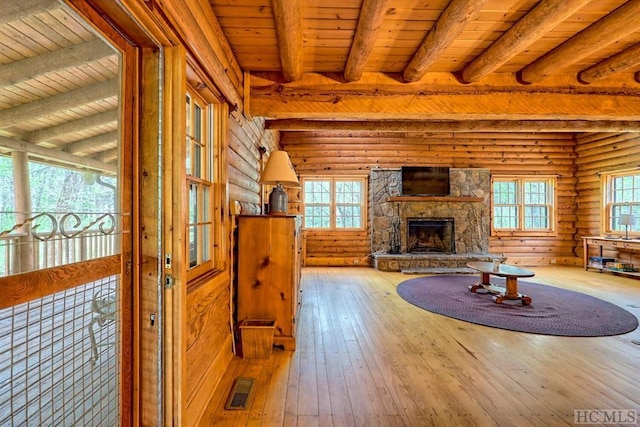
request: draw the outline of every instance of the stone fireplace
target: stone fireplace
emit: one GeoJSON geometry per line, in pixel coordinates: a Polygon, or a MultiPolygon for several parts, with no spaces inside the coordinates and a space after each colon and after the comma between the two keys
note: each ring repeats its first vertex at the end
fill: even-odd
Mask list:
{"type": "Polygon", "coordinates": [[[454,218],[407,218],[407,253],[435,253],[448,254],[455,253],[454,218]]]}
{"type": "Polygon", "coordinates": [[[401,168],[387,169],[376,168],[371,170],[369,193],[369,216],[371,232],[371,248],[374,265],[377,269],[387,271],[404,271],[410,269],[463,269],[469,261],[500,259],[500,255],[490,254],[488,239],[490,228],[490,170],[477,168],[450,168],[450,191],[448,196],[402,196],[401,191],[401,168]]]}

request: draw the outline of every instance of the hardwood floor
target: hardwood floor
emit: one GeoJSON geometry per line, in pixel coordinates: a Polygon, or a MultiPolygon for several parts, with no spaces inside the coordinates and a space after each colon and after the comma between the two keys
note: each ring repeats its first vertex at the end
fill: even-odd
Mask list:
{"type": "MultiPolygon", "coordinates": [[[[424,311],[402,300],[394,290],[398,283],[417,276],[381,272],[368,268],[308,268],[303,269],[303,301],[297,332],[297,349],[294,353],[275,349],[268,360],[234,359],[208,409],[201,425],[252,426],[542,426],[573,425],[575,409],[619,409],[640,411],[640,329],[621,336],[590,338],[559,337],[520,333],[476,325],[424,311]],[[256,378],[254,393],[247,410],[225,410],[224,405],[235,378],[241,376],[256,378]]],[[[532,267],[537,276],[528,280],[575,290],[619,304],[640,318],[640,281],[571,267],[532,267]]]]}

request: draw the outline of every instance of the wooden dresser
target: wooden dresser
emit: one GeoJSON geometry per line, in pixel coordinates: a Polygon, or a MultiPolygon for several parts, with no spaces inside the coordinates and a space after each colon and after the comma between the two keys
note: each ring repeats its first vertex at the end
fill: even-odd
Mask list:
{"type": "Polygon", "coordinates": [[[282,216],[258,216],[240,215],[238,219],[238,267],[237,322],[247,319],[275,319],[277,323],[274,338],[274,345],[282,346],[287,350],[295,350],[295,326],[298,309],[301,302],[300,294],[301,258],[302,247],[301,230],[301,217],[292,215],[282,216]]]}

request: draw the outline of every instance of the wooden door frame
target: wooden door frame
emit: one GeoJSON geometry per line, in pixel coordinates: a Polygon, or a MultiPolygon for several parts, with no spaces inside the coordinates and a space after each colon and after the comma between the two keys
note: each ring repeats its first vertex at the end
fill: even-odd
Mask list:
{"type": "MultiPolygon", "coordinates": [[[[179,14],[184,3],[131,0],[64,0],[93,9],[115,26],[134,49],[136,59],[130,65],[132,91],[126,93],[125,101],[132,107],[131,123],[127,125],[132,137],[131,186],[133,205],[132,215],[133,283],[133,401],[132,413],[133,425],[181,425],[189,422],[185,413],[187,401],[186,348],[186,315],[185,184],[184,139],[186,132],[184,99],[187,81],[191,78],[187,65],[190,59],[200,68],[200,63],[186,44],[185,37],[176,27],[184,24],[169,21],[168,14],[179,14]],[[165,281],[169,275],[174,279],[172,288],[165,281]],[[155,315],[155,325],[151,324],[150,317],[155,315]],[[171,264],[166,261],[171,254],[171,264]]],[[[218,251],[226,256],[229,249],[226,178],[221,185],[223,204],[217,213],[223,216],[222,243],[218,251]]],[[[227,129],[228,99],[216,91],[217,99],[223,103],[223,129],[227,129]]],[[[224,150],[219,159],[222,168],[227,167],[224,150]]],[[[230,266],[224,262],[224,277],[228,277],[230,266]]],[[[216,85],[207,79],[207,90],[212,91],[216,85]]]]}
{"type": "Polygon", "coordinates": [[[77,0],[66,0],[68,5],[122,53],[120,75],[121,87],[119,97],[120,162],[118,166],[121,193],[120,198],[122,217],[122,229],[129,231],[122,234],[121,249],[121,288],[120,293],[121,309],[120,404],[121,426],[136,425],[135,417],[137,397],[139,386],[135,378],[139,365],[139,355],[135,348],[135,341],[139,330],[136,326],[137,288],[136,268],[137,240],[137,208],[134,196],[136,187],[134,180],[137,170],[135,166],[138,160],[137,145],[137,119],[140,108],[139,103],[127,101],[135,98],[137,89],[139,61],[139,50],[121,31],[113,21],[108,20],[101,10],[91,3],[77,0]]]}
{"type": "Polygon", "coordinates": [[[170,113],[173,107],[171,96],[176,90],[172,85],[184,75],[172,76],[177,58],[185,57],[179,41],[153,12],[153,5],[138,1],[88,0],[64,0],[93,25],[97,27],[107,36],[117,33],[125,46],[118,46],[123,52],[124,61],[123,120],[122,132],[128,143],[121,170],[129,176],[125,190],[132,206],[128,216],[130,231],[131,283],[129,287],[130,317],[125,320],[132,326],[128,339],[132,364],[122,364],[127,376],[123,378],[122,385],[132,398],[121,407],[123,425],[174,425],[175,420],[180,419],[183,403],[180,379],[180,369],[173,369],[181,364],[180,347],[175,345],[174,331],[183,322],[173,322],[173,313],[183,302],[182,298],[175,298],[172,290],[164,285],[165,277],[173,271],[166,267],[165,254],[170,253],[175,245],[171,236],[173,213],[164,208],[172,201],[171,173],[164,174],[171,163],[172,126],[170,113]]]}

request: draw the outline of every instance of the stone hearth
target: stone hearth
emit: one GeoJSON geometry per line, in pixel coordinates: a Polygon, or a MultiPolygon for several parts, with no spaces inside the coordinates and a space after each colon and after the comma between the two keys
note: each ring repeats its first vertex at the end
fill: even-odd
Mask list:
{"type": "Polygon", "coordinates": [[[506,258],[491,254],[430,254],[427,256],[424,254],[376,254],[374,257],[374,266],[377,270],[384,271],[400,271],[404,273],[472,273],[477,274],[477,271],[467,267],[466,264],[473,261],[485,261],[490,262],[498,258],[502,263],[506,258]]]}
{"type": "Polygon", "coordinates": [[[503,260],[503,256],[488,253],[488,239],[490,227],[490,173],[489,169],[471,168],[450,168],[450,196],[401,196],[401,169],[396,169],[373,169],[371,173],[369,201],[370,205],[371,247],[374,265],[377,269],[385,271],[397,271],[423,269],[435,272],[449,272],[453,270],[467,271],[466,263],[471,261],[499,259],[503,260]],[[446,254],[432,253],[408,253],[408,219],[416,220],[421,218],[432,220],[440,218],[453,220],[455,253],[446,254]]]}

